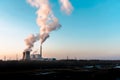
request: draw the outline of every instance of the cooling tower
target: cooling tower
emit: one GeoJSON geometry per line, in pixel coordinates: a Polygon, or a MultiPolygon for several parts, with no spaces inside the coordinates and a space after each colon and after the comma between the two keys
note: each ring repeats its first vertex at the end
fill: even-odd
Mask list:
{"type": "Polygon", "coordinates": [[[30,51],[26,51],[24,52],[23,53],[23,60],[30,60],[30,51]]]}

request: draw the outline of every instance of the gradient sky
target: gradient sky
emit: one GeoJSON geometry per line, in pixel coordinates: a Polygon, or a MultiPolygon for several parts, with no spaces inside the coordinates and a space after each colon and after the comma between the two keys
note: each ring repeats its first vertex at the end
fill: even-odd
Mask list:
{"type": "MultiPolygon", "coordinates": [[[[60,23],[62,26],[62,28],[56,31],[51,32],[50,36],[43,45],[43,56],[46,57],[55,57],[58,59],[67,58],[65,57],[69,56],[69,58],[86,59],[120,59],[120,0],[70,0],[74,8],[74,9],[71,15],[67,15],[63,12],[60,9],[60,5],[57,0],[50,0],[54,14],[58,18],[60,23]]],[[[20,60],[21,56],[22,58],[22,53],[25,47],[24,40],[28,35],[33,33],[35,34],[39,32],[39,28],[36,23],[36,16],[35,11],[36,13],[36,8],[31,7],[26,1],[27,0],[0,0],[0,59],[3,59],[5,55],[8,59],[15,59],[16,55],[18,55],[20,60]]],[[[34,49],[37,49],[39,42],[37,42],[34,49]]]]}

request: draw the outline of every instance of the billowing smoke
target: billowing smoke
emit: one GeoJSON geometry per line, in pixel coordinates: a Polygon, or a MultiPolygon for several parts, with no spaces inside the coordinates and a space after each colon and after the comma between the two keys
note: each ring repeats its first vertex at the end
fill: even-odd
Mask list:
{"type": "Polygon", "coordinates": [[[69,0],[59,0],[61,4],[61,10],[63,10],[66,14],[70,14],[72,12],[73,8],[69,0]]]}
{"type": "Polygon", "coordinates": [[[38,9],[36,13],[37,13],[37,19],[36,20],[37,24],[40,28],[40,40],[41,44],[48,38],[51,31],[55,30],[60,28],[61,26],[58,21],[58,20],[54,15],[52,11],[51,7],[49,3],[49,0],[27,0],[29,4],[30,3],[33,7],[36,7],[38,9]]]}
{"type": "Polygon", "coordinates": [[[33,35],[35,34],[32,34],[30,35],[24,40],[26,45],[27,45],[27,48],[23,51],[32,51],[32,49],[31,49],[34,45],[35,42],[39,40],[40,36],[39,34],[33,35]]]}
{"type": "Polygon", "coordinates": [[[39,49],[37,49],[32,52],[34,54],[39,53],[39,49]]]}
{"type": "MultiPolygon", "coordinates": [[[[49,0],[27,0],[28,3],[32,5],[31,6],[35,7],[36,9],[37,7],[36,15],[37,13],[37,17],[36,22],[37,24],[40,28],[40,34],[34,35],[32,34],[28,36],[25,40],[25,42],[27,46],[28,47],[24,50],[27,51],[25,50],[29,51],[32,51],[32,47],[33,47],[35,42],[39,40],[40,40],[41,46],[43,43],[50,35],[49,35],[51,31],[53,31],[59,29],[61,26],[59,23],[58,19],[55,17],[53,13],[50,5],[49,0]]],[[[70,0],[59,0],[61,4],[61,8],[64,12],[65,11],[66,14],[70,14],[72,12],[73,8],[70,2],[68,1],[70,0]]]]}

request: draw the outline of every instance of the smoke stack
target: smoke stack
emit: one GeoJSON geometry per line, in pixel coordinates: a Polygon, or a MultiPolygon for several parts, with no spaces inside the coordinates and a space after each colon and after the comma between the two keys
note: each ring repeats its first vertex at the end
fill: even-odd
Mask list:
{"type": "Polygon", "coordinates": [[[40,56],[42,59],[42,45],[40,45],[40,56]]]}

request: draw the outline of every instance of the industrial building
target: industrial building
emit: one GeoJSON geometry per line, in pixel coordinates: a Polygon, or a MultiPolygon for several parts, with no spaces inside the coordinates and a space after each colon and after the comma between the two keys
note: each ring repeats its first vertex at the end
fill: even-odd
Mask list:
{"type": "Polygon", "coordinates": [[[57,59],[55,58],[44,58],[39,54],[30,54],[30,51],[25,51],[27,52],[23,52],[23,59],[21,59],[26,61],[30,60],[34,60],[47,61],[52,61],[57,59]]]}

